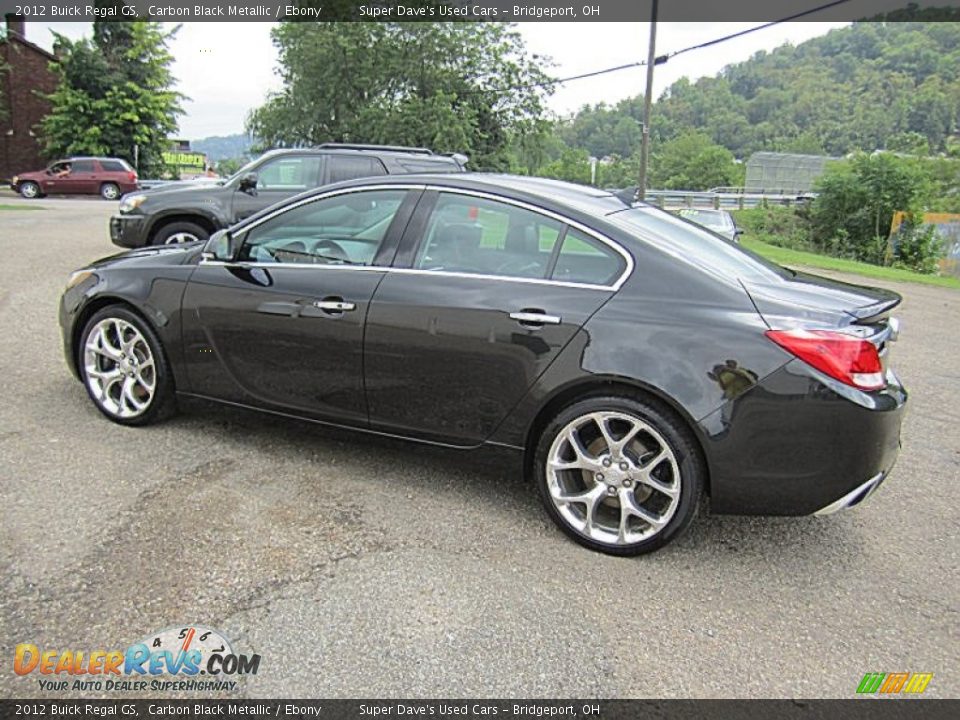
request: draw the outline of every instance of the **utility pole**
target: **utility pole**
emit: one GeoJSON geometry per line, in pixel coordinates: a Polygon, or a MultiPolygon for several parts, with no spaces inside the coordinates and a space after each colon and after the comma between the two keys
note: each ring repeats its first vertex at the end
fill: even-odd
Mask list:
{"type": "Polygon", "coordinates": [[[642,133],[642,142],[638,194],[638,200],[644,200],[646,192],[648,159],[649,155],[649,134],[653,87],[654,68],[656,60],[655,50],[656,30],[658,7],[658,0],[652,0],[651,16],[646,79],[646,88],[644,98],[644,111],[642,133]]]}

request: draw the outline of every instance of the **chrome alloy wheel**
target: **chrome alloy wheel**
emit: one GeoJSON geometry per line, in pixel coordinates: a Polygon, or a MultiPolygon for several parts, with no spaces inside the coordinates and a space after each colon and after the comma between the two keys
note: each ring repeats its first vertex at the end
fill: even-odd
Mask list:
{"type": "Polygon", "coordinates": [[[134,325],[120,318],[105,318],[96,324],[87,336],[84,347],[84,372],[87,385],[93,397],[105,411],[120,418],[131,418],[139,416],[148,409],[154,396],[157,382],[157,374],[154,356],[146,339],[134,325]]]}
{"type": "Polygon", "coordinates": [[[623,412],[603,411],[580,416],[565,426],[556,436],[547,455],[546,479],[551,501],[565,522],[580,534],[596,542],[614,546],[632,545],[656,536],[669,522],[677,510],[681,493],[681,480],[677,458],[664,437],[653,427],[639,418],[623,412]]]}
{"type": "Polygon", "coordinates": [[[172,234],[164,240],[164,244],[176,244],[190,242],[194,242],[200,240],[197,236],[189,232],[181,231],[172,234]]]}

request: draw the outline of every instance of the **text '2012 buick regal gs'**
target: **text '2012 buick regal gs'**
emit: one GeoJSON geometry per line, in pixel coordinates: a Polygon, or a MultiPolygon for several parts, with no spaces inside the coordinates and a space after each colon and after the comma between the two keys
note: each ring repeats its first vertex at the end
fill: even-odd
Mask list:
{"type": "Polygon", "coordinates": [[[894,293],[826,280],[777,267],[698,226],[642,204],[630,204],[604,191],[539,179],[474,174],[379,178],[327,186],[269,208],[200,244],[147,248],[104,259],[72,275],[59,310],[67,359],[99,411],[118,423],[141,426],[171,413],[178,395],[204,398],[299,418],[468,450],[493,447],[514,451],[540,490],[546,510],[563,531],[588,548],[626,556],[654,550],[678,535],[694,518],[702,492],[719,513],[798,515],[832,512],[859,503],[880,485],[895,461],[906,393],[886,362],[898,327],[888,313],[901,299],[894,293]]]}

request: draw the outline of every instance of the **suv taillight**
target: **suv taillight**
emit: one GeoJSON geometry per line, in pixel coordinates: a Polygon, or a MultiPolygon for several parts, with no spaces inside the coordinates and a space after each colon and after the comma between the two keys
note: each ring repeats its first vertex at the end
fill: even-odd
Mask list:
{"type": "Polygon", "coordinates": [[[886,385],[877,347],[869,341],[839,332],[819,330],[771,330],[766,332],[767,337],[784,349],[815,368],[843,383],[865,391],[879,390],[886,385]]]}
{"type": "Polygon", "coordinates": [[[128,174],[128,181],[133,184],[134,184],[138,181],[138,177],[136,172],[131,170],[128,174]]]}

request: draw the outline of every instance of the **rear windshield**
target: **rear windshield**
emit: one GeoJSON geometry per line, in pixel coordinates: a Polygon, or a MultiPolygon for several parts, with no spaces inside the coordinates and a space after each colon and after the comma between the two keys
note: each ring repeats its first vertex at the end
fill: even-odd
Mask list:
{"type": "Polygon", "coordinates": [[[685,221],[659,209],[647,206],[639,206],[606,215],[606,219],[626,230],[635,233],[643,240],[683,260],[700,266],[712,273],[729,280],[773,281],[790,275],[789,271],[741,247],[714,234],[691,222],[685,221]]]}
{"type": "Polygon", "coordinates": [[[733,227],[732,219],[726,212],[714,210],[705,210],[694,208],[684,208],[673,212],[678,216],[707,227],[711,229],[719,229],[726,230],[733,227]]]}

